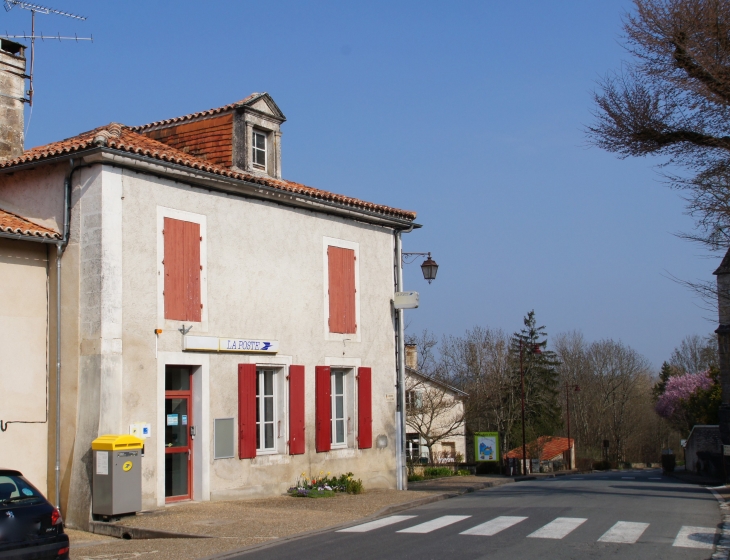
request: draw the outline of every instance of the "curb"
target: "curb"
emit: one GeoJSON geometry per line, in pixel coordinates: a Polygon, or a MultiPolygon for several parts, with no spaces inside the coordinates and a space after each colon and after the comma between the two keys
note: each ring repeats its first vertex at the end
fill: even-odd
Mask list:
{"type": "Polygon", "coordinates": [[[216,538],[212,536],[182,533],[148,529],[132,527],[110,523],[105,523],[92,520],[89,524],[89,532],[102,535],[114,537],[121,539],[158,539],[181,538],[216,538]]]}
{"type": "Polygon", "coordinates": [[[317,530],[283,537],[264,543],[251,545],[212,556],[205,557],[199,560],[233,560],[240,555],[281,544],[290,541],[296,540],[345,528],[377,519],[389,515],[424,505],[457,497],[480,490],[517,482],[538,479],[533,476],[509,478],[503,481],[492,481],[468,487],[459,491],[441,493],[411,501],[385,507],[370,516],[317,530]]]}

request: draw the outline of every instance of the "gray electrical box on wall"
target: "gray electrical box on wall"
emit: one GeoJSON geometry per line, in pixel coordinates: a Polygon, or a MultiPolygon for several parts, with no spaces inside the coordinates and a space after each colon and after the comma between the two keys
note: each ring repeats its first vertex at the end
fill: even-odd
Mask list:
{"type": "Polygon", "coordinates": [[[93,515],[111,516],[137,512],[141,510],[141,454],[144,441],[132,435],[106,435],[98,438],[92,442],[93,466],[92,511],[93,515]]]}
{"type": "Polygon", "coordinates": [[[394,309],[411,309],[418,308],[419,304],[419,292],[396,292],[394,298],[394,309]]]}

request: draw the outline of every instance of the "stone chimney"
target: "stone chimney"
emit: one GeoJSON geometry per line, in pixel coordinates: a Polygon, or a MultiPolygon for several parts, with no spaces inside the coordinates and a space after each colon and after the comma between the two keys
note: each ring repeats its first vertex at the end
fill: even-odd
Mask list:
{"type": "Polygon", "coordinates": [[[0,39],[0,159],[11,159],[22,155],[24,148],[24,100],[26,72],[25,46],[6,39],[0,39]]]}
{"type": "Polygon", "coordinates": [[[405,344],[405,363],[407,368],[417,371],[418,367],[418,363],[417,344],[405,344]]]}

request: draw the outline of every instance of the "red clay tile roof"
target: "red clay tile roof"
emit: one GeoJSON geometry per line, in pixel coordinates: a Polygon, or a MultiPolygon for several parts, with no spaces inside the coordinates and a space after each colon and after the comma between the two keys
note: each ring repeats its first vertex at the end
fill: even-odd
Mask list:
{"type": "Polygon", "coordinates": [[[92,130],[71,138],[28,150],[13,160],[0,161],[0,170],[23,164],[71,154],[105,144],[109,148],[150,158],[233,179],[266,186],[317,200],[332,202],[357,209],[370,211],[387,216],[408,220],[415,220],[416,216],[415,212],[384,206],[310,187],[294,182],[238,172],[193,156],[135,132],[129,127],[115,123],[92,130]]]}
{"type": "MultiPolygon", "coordinates": [[[[526,456],[531,459],[530,449],[541,449],[540,460],[550,460],[566,452],[572,447],[574,447],[574,439],[570,438],[570,444],[568,438],[563,437],[541,436],[537,440],[527,443],[526,448],[526,456]]],[[[522,448],[521,446],[512,450],[505,454],[505,458],[511,458],[522,459],[522,448]]]]}
{"type": "Polygon", "coordinates": [[[237,102],[220,107],[207,110],[169,119],[154,122],[143,125],[132,127],[129,128],[135,132],[141,132],[154,127],[163,126],[190,120],[211,116],[228,111],[245,104],[255,98],[263,94],[254,93],[243,99],[237,102]]]}
{"type": "Polygon", "coordinates": [[[4,210],[0,209],[0,232],[32,237],[39,237],[51,239],[61,239],[60,233],[45,227],[36,224],[22,217],[4,210]]]}

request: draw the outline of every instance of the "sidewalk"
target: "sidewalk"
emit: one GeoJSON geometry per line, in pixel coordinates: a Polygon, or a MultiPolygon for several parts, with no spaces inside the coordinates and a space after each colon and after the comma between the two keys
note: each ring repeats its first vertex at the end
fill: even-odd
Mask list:
{"type": "Polygon", "coordinates": [[[550,474],[537,474],[524,477],[484,476],[450,477],[410,483],[408,492],[392,490],[371,490],[359,495],[340,495],[324,499],[294,498],[288,496],[232,501],[202,502],[186,502],[124,518],[116,524],[96,524],[96,528],[125,537],[120,538],[69,530],[71,542],[71,559],[76,560],[110,560],[141,557],[153,560],[193,559],[206,558],[254,545],[259,545],[298,535],[314,533],[367,518],[388,515],[419,505],[517,481],[554,476],[550,474]],[[171,538],[143,538],[144,536],[168,533],[171,538]]]}
{"type": "Polygon", "coordinates": [[[121,539],[78,531],[69,531],[71,542],[71,560],[112,560],[138,557],[151,560],[172,560],[205,558],[252,545],[261,544],[303,533],[311,533],[378,514],[392,513],[405,504],[432,498],[440,499],[436,493],[425,491],[401,492],[394,490],[371,490],[359,495],[338,495],[332,498],[316,499],[279,496],[264,499],[206,502],[185,502],[150,512],[124,518],[113,526],[120,526],[132,536],[134,529],[190,534],[192,538],[121,539]]]}

